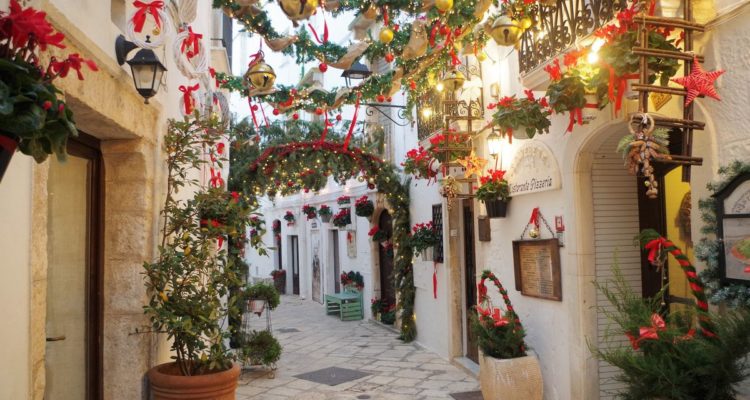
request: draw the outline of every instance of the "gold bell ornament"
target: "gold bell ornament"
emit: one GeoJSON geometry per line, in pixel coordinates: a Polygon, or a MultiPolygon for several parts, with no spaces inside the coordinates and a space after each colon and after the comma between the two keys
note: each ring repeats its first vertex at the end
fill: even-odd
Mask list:
{"type": "Polygon", "coordinates": [[[464,84],[466,79],[464,74],[454,67],[446,73],[444,77],[442,82],[444,87],[451,92],[454,92],[462,88],[464,84]]]}
{"type": "Polygon", "coordinates": [[[394,37],[394,33],[392,29],[388,27],[383,27],[385,28],[382,28],[379,34],[379,40],[384,44],[388,44],[392,41],[394,37]]]}
{"type": "Polygon", "coordinates": [[[520,26],[519,22],[508,17],[508,16],[503,15],[496,18],[488,30],[488,32],[498,45],[505,46],[514,46],[519,40],[523,32],[523,28],[520,26]]]}
{"type": "Polygon", "coordinates": [[[315,13],[319,4],[318,0],[278,0],[279,5],[288,18],[293,21],[295,26],[297,21],[307,19],[315,13]]]}
{"type": "Polygon", "coordinates": [[[244,80],[246,84],[260,91],[270,90],[275,83],[276,75],[272,67],[266,63],[261,55],[259,59],[252,63],[244,76],[244,80]]]}

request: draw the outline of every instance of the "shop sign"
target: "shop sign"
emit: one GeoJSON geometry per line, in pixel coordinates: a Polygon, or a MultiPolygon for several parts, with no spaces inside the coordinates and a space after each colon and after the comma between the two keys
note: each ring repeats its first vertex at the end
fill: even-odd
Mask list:
{"type": "Polygon", "coordinates": [[[532,140],[520,147],[516,153],[509,169],[507,177],[509,184],[511,196],[515,196],[552,190],[556,190],[561,188],[561,176],[559,167],[555,158],[549,147],[540,141],[532,140]]]}

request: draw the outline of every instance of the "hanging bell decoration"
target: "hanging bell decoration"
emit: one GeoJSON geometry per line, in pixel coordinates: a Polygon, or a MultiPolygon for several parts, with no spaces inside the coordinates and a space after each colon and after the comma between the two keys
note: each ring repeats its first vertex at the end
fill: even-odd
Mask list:
{"type": "Polygon", "coordinates": [[[462,88],[466,80],[465,75],[454,67],[446,73],[442,81],[444,88],[452,92],[454,92],[462,88]]]}
{"type": "Polygon", "coordinates": [[[266,63],[263,58],[261,58],[252,64],[251,64],[244,76],[244,80],[247,85],[261,91],[270,90],[275,83],[276,75],[272,67],[266,63]]]}
{"type": "Polygon", "coordinates": [[[498,45],[505,46],[515,46],[520,39],[524,29],[520,26],[519,22],[503,15],[495,19],[491,26],[489,27],[488,32],[498,45]]]}
{"type": "Polygon", "coordinates": [[[319,4],[318,0],[279,0],[278,2],[282,10],[290,20],[294,22],[294,26],[297,26],[297,21],[303,20],[307,19],[315,13],[319,4]]]}

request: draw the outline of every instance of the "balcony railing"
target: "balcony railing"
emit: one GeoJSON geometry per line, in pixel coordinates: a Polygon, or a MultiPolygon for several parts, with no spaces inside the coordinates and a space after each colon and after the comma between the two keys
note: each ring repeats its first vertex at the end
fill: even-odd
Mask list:
{"type": "Polygon", "coordinates": [[[520,45],[519,61],[521,74],[530,72],[572,45],[579,39],[585,37],[614,18],[617,12],[627,7],[627,0],[559,0],[556,8],[541,7],[537,29],[529,29],[523,34],[520,45]]]}

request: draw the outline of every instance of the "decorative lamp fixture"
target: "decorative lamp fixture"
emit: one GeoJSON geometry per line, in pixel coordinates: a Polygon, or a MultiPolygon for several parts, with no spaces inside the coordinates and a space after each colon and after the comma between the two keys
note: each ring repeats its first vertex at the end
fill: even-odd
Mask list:
{"type": "MultiPolygon", "coordinates": [[[[127,62],[131,68],[135,86],[139,94],[145,99],[145,103],[148,104],[148,100],[157,93],[162,80],[163,74],[167,70],[157,57],[153,50],[141,48],[131,59],[126,61],[127,55],[133,50],[139,47],[133,43],[126,40],[123,35],[119,35],[116,40],[115,49],[118,64],[122,65],[127,62]]],[[[149,42],[148,36],[146,42],[149,42]]]]}
{"type": "Polygon", "coordinates": [[[487,142],[488,152],[490,156],[496,159],[501,152],[502,140],[501,136],[494,131],[492,131],[487,137],[487,142]]]}
{"type": "Polygon", "coordinates": [[[519,40],[523,32],[523,28],[520,26],[519,22],[508,17],[509,16],[502,15],[494,20],[488,32],[492,38],[496,41],[498,45],[505,46],[514,46],[519,40]]]}
{"type": "Polygon", "coordinates": [[[275,72],[271,66],[266,63],[262,57],[260,59],[250,65],[247,72],[245,73],[244,78],[245,82],[254,88],[263,91],[270,90],[273,86],[275,82],[276,76],[275,72]]]}
{"type": "Polygon", "coordinates": [[[429,106],[424,106],[421,111],[423,118],[428,119],[432,116],[433,112],[432,108],[429,106]]]}
{"type": "Polygon", "coordinates": [[[356,61],[351,65],[349,69],[344,70],[341,76],[345,78],[346,86],[351,88],[351,80],[361,80],[365,79],[371,75],[372,73],[367,66],[361,63],[360,61],[356,61]]]}
{"type": "Polygon", "coordinates": [[[447,72],[442,82],[445,88],[451,92],[454,92],[462,88],[466,80],[465,75],[456,68],[453,68],[447,72]]]}

